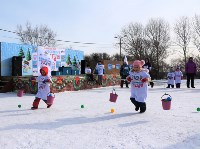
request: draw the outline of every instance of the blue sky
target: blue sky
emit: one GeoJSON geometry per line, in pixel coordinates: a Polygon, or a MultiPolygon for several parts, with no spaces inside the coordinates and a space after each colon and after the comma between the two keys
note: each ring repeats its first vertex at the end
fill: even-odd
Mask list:
{"type": "MultiPolygon", "coordinates": [[[[17,25],[19,24],[24,25],[28,21],[34,25],[46,24],[54,31],[57,33],[57,39],[82,42],[91,42],[98,43],[95,45],[88,45],[69,43],[59,42],[60,46],[58,47],[71,47],[78,50],[83,50],[86,54],[96,52],[106,52],[110,54],[119,52],[119,48],[114,46],[118,41],[115,37],[118,33],[119,35],[122,28],[132,22],[139,22],[145,25],[150,18],[156,18],[160,17],[169,22],[171,27],[177,19],[182,16],[187,16],[192,17],[196,14],[200,15],[200,0],[14,0],[0,0],[1,4],[0,13],[0,28],[15,31],[17,25]]],[[[20,42],[14,37],[18,37],[13,34],[0,31],[0,41],[11,42],[20,42]]]]}

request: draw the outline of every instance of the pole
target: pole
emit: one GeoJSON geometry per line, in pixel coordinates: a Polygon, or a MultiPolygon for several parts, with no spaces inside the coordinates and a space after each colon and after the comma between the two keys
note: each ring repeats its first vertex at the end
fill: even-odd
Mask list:
{"type": "Polygon", "coordinates": [[[121,36],[120,39],[120,44],[119,42],[120,50],[120,62],[121,60],[121,36]]]}

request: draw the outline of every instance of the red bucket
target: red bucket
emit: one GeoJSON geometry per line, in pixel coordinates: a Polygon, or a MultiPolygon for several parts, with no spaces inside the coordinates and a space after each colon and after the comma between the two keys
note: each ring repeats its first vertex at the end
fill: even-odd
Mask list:
{"type": "Polygon", "coordinates": [[[171,106],[171,101],[162,101],[162,104],[163,110],[170,110],[171,106]]]}
{"type": "Polygon", "coordinates": [[[118,95],[116,93],[114,94],[115,93],[110,93],[110,102],[116,102],[118,95]]]}
{"type": "Polygon", "coordinates": [[[47,104],[52,105],[54,101],[54,98],[56,97],[51,96],[47,96],[47,104]]]}
{"type": "Polygon", "coordinates": [[[22,97],[24,93],[24,90],[18,90],[17,96],[20,97],[22,97]]]}

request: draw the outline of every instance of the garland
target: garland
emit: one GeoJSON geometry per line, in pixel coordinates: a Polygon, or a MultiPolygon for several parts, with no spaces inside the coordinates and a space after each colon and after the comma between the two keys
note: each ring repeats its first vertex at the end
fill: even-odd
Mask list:
{"type": "Polygon", "coordinates": [[[78,76],[76,77],[74,77],[73,85],[75,90],[80,90],[81,86],[82,88],[83,82],[78,76]]]}

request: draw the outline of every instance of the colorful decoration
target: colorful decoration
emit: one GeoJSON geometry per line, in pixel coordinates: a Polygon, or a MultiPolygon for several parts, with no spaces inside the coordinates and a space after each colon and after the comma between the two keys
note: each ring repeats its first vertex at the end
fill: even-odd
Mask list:
{"type": "Polygon", "coordinates": [[[56,83],[58,84],[62,84],[63,83],[62,78],[63,77],[57,77],[57,79],[56,83]]]}
{"type": "Polygon", "coordinates": [[[103,80],[106,80],[106,75],[103,75],[102,79],[103,77],[103,80]]]}
{"type": "Polygon", "coordinates": [[[36,78],[35,77],[31,77],[30,79],[32,86],[35,86],[36,82],[36,78]]]}
{"type": "Polygon", "coordinates": [[[76,78],[75,76],[76,84],[77,86],[79,83],[80,78],[77,76],[76,78]]]}
{"type": "Polygon", "coordinates": [[[81,105],[81,108],[84,108],[84,105],[81,105]]]}
{"type": "MultiPolygon", "coordinates": [[[[74,91],[85,89],[97,88],[98,87],[98,83],[95,81],[89,81],[89,83],[85,75],[76,76],[68,75],[66,76],[53,76],[52,79],[51,89],[54,93],[68,91],[74,91]]],[[[14,84],[14,90],[24,89],[24,92],[33,94],[37,93],[37,82],[31,81],[36,79],[35,78],[35,77],[15,77],[13,78],[14,84]]],[[[102,82],[102,86],[104,87],[107,86],[111,86],[120,84],[120,82],[118,79],[114,79],[113,76],[114,75],[103,75],[105,76],[102,82]]],[[[97,80],[99,76],[95,75],[94,75],[94,80],[97,80]]],[[[118,78],[120,78],[119,74],[115,76],[118,78]]]]}
{"type": "Polygon", "coordinates": [[[198,106],[197,111],[200,112],[200,107],[199,108],[198,106]]]}
{"type": "Polygon", "coordinates": [[[21,108],[21,105],[19,103],[18,108],[21,108]]]}
{"type": "Polygon", "coordinates": [[[114,113],[115,111],[113,107],[111,110],[111,113],[114,113]]]}
{"type": "Polygon", "coordinates": [[[116,79],[116,75],[114,73],[113,78],[114,79],[116,79]]]}

